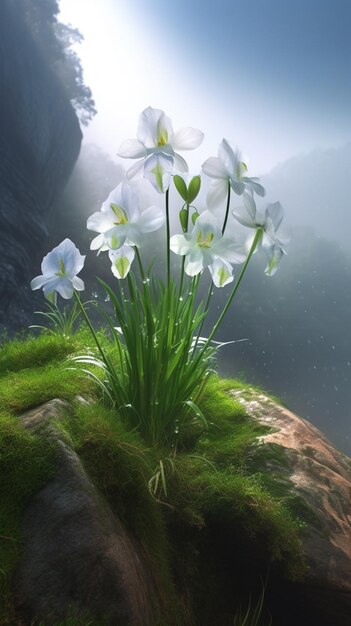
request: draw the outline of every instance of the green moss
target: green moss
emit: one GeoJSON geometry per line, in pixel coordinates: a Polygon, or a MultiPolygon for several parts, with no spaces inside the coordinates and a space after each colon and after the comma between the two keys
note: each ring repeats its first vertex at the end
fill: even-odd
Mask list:
{"type": "MultiPolygon", "coordinates": [[[[6,539],[2,540],[5,567],[2,576],[8,586],[12,566],[20,552],[19,522],[25,505],[40,488],[52,471],[56,452],[43,439],[22,430],[15,415],[56,397],[71,401],[74,409],[58,423],[63,436],[78,453],[94,483],[122,521],[134,535],[151,567],[155,583],[155,605],[160,609],[154,620],[155,624],[207,624],[216,623],[219,597],[232,600],[232,590],[225,588],[242,567],[252,569],[247,573],[249,586],[253,571],[264,577],[268,564],[273,563],[284,576],[297,579],[303,572],[298,532],[302,516],[290,497],[288,477],[270,482],[270,473],[262,471],[261,447],[254,444],[268,429],[247,416],[241,403],[228,394],[228,390],[239,390],[251,397],[253,392],[240,381],[224,380],[212,375],[199,404],[208,422],[208,430],[196,421],[180,434],[178,453],[172,464],[166,461],[169,498],[166,503],[158,502],[149,494],[148,482],[157,469],[160,459],[166,459],[170,451],[151,451],[136,433],[128,432],[116,413],[103,406],[90,380],[79,372],[67,369],[66,357],[92,349],[90,338],[83,332],[72,340],[46,335],[5,344],[0,353],[0,411],[4,412],[0,425],[3,442],[10,436],[11,446],[3,444],[1,462],[7,467],[0,487],[1,507],[9,511],[6,524],[0,532],[6,539]],[[83,405],[74,400],[79,395],[90,395],[91,405],[83,405]],[[12,449],[12,458],[3,452],[12,449]],[[16,505],[11,505],[14,489],[16,505]],[[24,456],[27,463],[18,462],[24,456]]],[[[284,468],[286,461],[280,447],[265,446],[271,467],[284,468]]],[[[223,615],[228,608],[223,600],[223,615]]]]}
{"type": "Polygon", "coordinates": [[[0,417],[0,493],[1,501],[0,536],[0,618],[6,613],[11,573],[21,551],[21,539],[20,526],[24,509],[31,499],[48,480],[54,471],[56,453],[54,444],[47,441],[42,438],[23,429],[19,421],[12,416],[2,413],[0,417]]]}

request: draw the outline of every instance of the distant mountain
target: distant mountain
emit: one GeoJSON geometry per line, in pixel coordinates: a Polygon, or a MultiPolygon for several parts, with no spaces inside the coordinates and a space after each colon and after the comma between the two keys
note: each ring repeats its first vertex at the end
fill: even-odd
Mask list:
{"type": "Polygon", "coordinates": [[[312,227],[316,234],[336,240],[344,246],[349,240],[349,230],[351,223],[351,142],[338,148],[328,149],[317,149],[308,154],[296,156],[283,163],[278,165],[269,173],[260,178],[266,188],[268,201],[280,200],[286,210],[286,223],[294,226],[299,225],[312,227]]]}

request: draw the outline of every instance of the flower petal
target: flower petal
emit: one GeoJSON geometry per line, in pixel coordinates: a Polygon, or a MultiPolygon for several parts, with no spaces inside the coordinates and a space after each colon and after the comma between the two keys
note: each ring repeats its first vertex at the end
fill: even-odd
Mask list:
{"type": "Polygon", "coordinates": [[[241,159],[241,155],[239,151],[234,151],[233,149],[224,137],[219,146],[218,151],[218,157],[226,169],[228,174],[237,172],[237,165],[241,159]]]}
{"type": "Polygon", "coordinates": [[[83,280],[80,278],[76,276],[74,278],[73,276],[72,282],[73,288],[78,291],[81,291],[85,289],[85,285],[83,280]]]}
{"type": "Polygon", "coordinates": [[[107,210],[105,205],[105,209],[94,213],[88,218],[87,223],[87,229],[100,233],[103,233],[112,228],[114,224],[113,214],[113,210],[107,210]]]}
{"type": "Polygon", "coordinates": [[[148,107],[143,111],[139,117],[137,136],[138,140],[147,148],[157,147],[163,143],[164,144],[172,143],[173,137],[173,130],[171,120],[165,115],[164,111],[150,107],[148,107]]]}
{"type": "Polygon", "coordinates": [[[219,288],[223,287],[233,281],[233,269],[230,263],[220,258],[216,258],[210,266],[209,264],[209,269],[212,276],[213,283],[219,288]]]}
{"type": "Polygon", "coordinates": [[[271,248],[270,253],[268,257],[268,261],[267,265],[265,269],[265,274],[269,276],[274,275],[277,269],[278,265],[282,258],[284,254],[286,254],[284,250],[279,243],[275,243],[271,248]]]}
{"type": "Polygon", "coordinates": [[[174,153],[174,165],[175,169],[181,172],[188,172],[188,166],[184,158],[179,155],[180,154],[174,153]]]}
{"type": "Polygon", "coordinates": [[[135,163],[126,171],[126,175],[127,179],[131,179],[142,175],[144,166],[144,159],[139,160],[135,163]]]}
{"type": "Polygon", "coordinates": [[[215,208],[225,200],[227,196],[228,190],[228,183],[226,179],[220,179],[222,180],[217,180],[212,183],[208,191],[207,196],[207,205],[210,209],[215,208]]]}
{"type": "Polygon", "coordinates": [[[277,231],[281,223],[284,216],[284,210],[280,202],[276,202],[274,203],[268,204],[266,210],[266,216],[270,218],[272,220],[273,226],[275,232],[277,231]]]}
{"type": "Polygon", "coordinates": [[[183,256],[189,254],[192,248],[192,242],[187,238],[183,235],[175,235],[171,237],[170,242],[170,249],[176,254],[183,256]]]}
{"type": "Polygon", "coordinates": [[[231,263],[239,264],[243,263],[246,259],[247,255],[246,247],[242,244],[237,243],[233,240],[226,237],[223,237],[214,243],[212,250],[213,254],[231,263]]]}
{"type": "Polygon", "coordinates": [[[128,139],[121,144],[118,150],[117,155],[123,158],[137,158],[146,157],[147,151],[143,143],[135,139],[128,139]]]}
{"type": "Polygon", "coordinates": [[[176,132],[172,141],[172,145],[175,149],[182,150],[189,150],[197,148],[202,142],[204,137],[204,133],[197,129],[190,127],[184,127],[176,132]]]}
{"type": "Polygon", "coordinates": [[[41,275],[32,279],[30,285],[32,290],[35,290],[41,288],[45,285],[48,280],[48,278],[42,275],[41,275]]]}
{"type": "Polygon", "coordinates": [[[45,256],[42,262],[41,267],[43,275],[51,276],[56,274],[58,272],[62,271],[62,263],[64,267],[65,275],[71,277],[80,272],[84,265],[85,256],[81,255],[78,249],[70,239],[66,238],[61,243],[45,256]]]}
{"type": "Polygon", "coordinates": [[[122,279],[126,277],[129,271],[135,256],[135,250],[126,244],[117,250],[111,250],[109,253],[109,257],[112,263],[111,268],[112,273],[119,279],[122,279]]]}
{"type": "MultiPolygon", "coordinates": [[[[72,282],[69,278],[65,278],[59,277],[56,284],[54,288],[64,299],[68,299],[72,298],[73,294],[73,286],[72,282]]],[[[45,289],[44,292],[45,294],[45,289]]]]}
{"type": "Polygon", "coordinates": [[[225,179],[227,180],[229,176],[227,171],[224,165],[220,159],[216,157],[209,157],[202,165],[202,169],[204,173],[208,176],[212,178],[219,179],[225,179]]]}
{"type": "Polygon", "coordinates": [[[154,205],[141,212],[138,222],[138,226],[143,233],[153,232],[163,226],[165,219],[164,213],[158,206],[154,205]]]}
{"type": "Polygon", "coordinates": [[[185,273],[190,276],[194,276],[200,273],[204,267],[203,262],[203,257],[201,251],[198,249],[192,249],[189,254],[185,257],[185,261],[184,265],[185,273]]]}
{"type": "Polygon", "coordinates": [[[151,155],[146,159],[144,167],[144,177],[147,178],[158,192],[163,193],[168,189],[170,182],[170,178],[173,168],[174,158],[161,152],[159,153],[155,153],[151,155]]]}
{"type": "Polygon", "coordinates": [[[254,192],[258,195],[262,197],[264,197],[266,192],[265,191],[264,187],[260,184],[258,183],[259,179],[260,178],[251,177],[253,178],[246,177],[242,177],[241,180],[250,191],[254,192]]]}

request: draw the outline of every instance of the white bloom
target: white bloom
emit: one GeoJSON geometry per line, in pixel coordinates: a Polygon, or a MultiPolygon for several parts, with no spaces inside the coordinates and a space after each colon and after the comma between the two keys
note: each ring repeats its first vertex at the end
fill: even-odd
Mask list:
{"type": "Polygon", "coordinates": [[[44,257],[41,265],[42,275],[35,277],[31,282],[31,288],[35,290],[42,287],[46,298],[56,303],[56,291],[65,299],[70,299],[73,295],[74,290],[80,291],[84,289],[84,282],[76,276],[82,269],[84,265],[85,256],[81,255],[78,249],[70,239],[67,238],[44,257]]]}
{"type": "Polygon", "coordinates": [[[246,176],[247,166],[242,160],[240,152],[233,150],[226,139],[223,139],[218,150],[218,157],[210,157],[203,163],[202,168],[204,173],[211,178],[215,179],[208,192],[207,201],[208,206],[212,208],[216,206],[225,199],[228,191],[228,182],[236,194],[241,195],[247,190],[254,192],[261,196],[265,196],[265,191],[262,185],[260,185],[257,178],[251,178],[246,176]]]}
{"type": "Polygon", "coordinates": [[[109,251],[109,257],[112,263],[111,268],[112,273],[119,279],[122,279],[126,277],[129,271],[135,256],[135,250],[130,246],[126,244],[117,249],[109,251]]]}
{"type": "Polygon", "coordinates": [[[164,213],[158,206],[151,206],[141,212],[139,205],[138,196],[128,183],[120,183],[109,195],[106,201],[103,203],[100,211],[95,213],[88,218],[87,225],[87,229],[101,233],[92,240],[90,247],[93,250],[116,250],[120,248],[125,244],[140,247],[143,242],[143,236],[145,233],[152,232],[160,228],[164,222],[164,213]]]}
{"type": "Polygon", "coordinates": [[[147,107],[140,115],[137,133],[137,139],[130,139],[122,143],[117,155],[124,158],[140,159],[126,172],[129,179],[141,173],[148,178],[156,190],[162,193],[168,189],[170,182],[170,177],[174,168],[182,172],[188,171],[187,162],[175,151],[194,149],[200,145],[204,136],[202,132],[194,128],[186,127],[174,133],[171,121],[162,110],[147,107]]]}
{"type": "Polygon", "coordinates": [[[277,232],[284,216],[284,211],[282,205],[278,202],[268,204],[263,214],[258,211],[252,194],[245,192],[243,195],[244,206],[240,208],[232,211],[233,215],[242,225],[256,230],[261,228],[263,232],[260,243],[268,259],[268,263],[265,272],[269,276],[274,274],[280,261],[285,253],[284,244],[277,236],[277,232]]]}
{"type": "Polygon", "coordinates": [[[214,284],[218,287],[222,287],[233,280],[233,272],[232,263],[240,263],[244,261],[246,256],[242,247],[229,238],[223,238],[220,225],[209,211],[204,211],[197,220],[192,232],[181,235],[174,235],[170,241],[170,247],[172,251],[179,255],[185,256],[185,272],[190,276],[194,276],[198,274],[207,266],[211,273],[214,284]]]}

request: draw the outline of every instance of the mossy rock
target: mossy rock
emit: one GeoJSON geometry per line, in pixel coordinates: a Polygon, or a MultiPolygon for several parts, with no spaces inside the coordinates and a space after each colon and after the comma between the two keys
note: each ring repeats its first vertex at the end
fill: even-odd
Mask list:
{"type": "MultiPolygon", "coordinates": [[[[28,541],[26,523],[46,492],[48,483],[55,482],[62,457],[62,445],[79,460],[108,518],[117,520],[128,535],[142,569],[132,575],[147,580],[145,594],[154,597],[139,624],[200,626],[232,625],[237,609],[247,603],[250,593],[260,595],[262,582],[268,578],[266,599],[269,610],[279,621],[281,609],[273,589],[279,588],[281,596],[303,589],[311,573],[307,537],[317,536],[321,542],[329,541],[330,529],[302,492],[296,490],[290,448],[269,438],[280,430],[271,415],[274,404],[268,397],[262,406],[263,393],[237,381],[229,381],[213,376],[208,383],[200,406],[208,422],[208,430],[196,421],[180,434],[176,458],[166,450],[150,450],[136,433],[131,433],[115,412],[107,407],[90,381],[77,370],[68,370],[67,357],[92,348],[86,333],[78,333],[73,340],[44,336],[5,344],[0,355],[2,378],[0,382],[0,460],[4,468],[4,483],[0,492],[2,510],[8,510],[0,529],[0,535],[16,540],[15,551],[10,541],[0,539],[4,599],[0,614],[0,625],[21,624],[20,617],[14,617],[13,581],[23,580],[23,564],[28,562],[28,541]],[[49,419],[35,421],[33,412],[20,420],[20,415],[45,401],[50,402],[56,396],[67,402],[49,419]],[[147,484],[160,468],[161,461],[167,484],[167,499],[162,491],[157,499],[151,497],[147,484]],[[11,493],[11,507],[4,487],[11,482],[18,485],[11,493]],[[25,456],[27,465],[19,469],[17,461],[25,456]],[[17,433],[9,440],[6,431],[17,433]],[[29,440],[33,451],[28,453],[29,440]]],[[[49,620],[50,607],[31,608],[26,604],[21,613],[29,618],[43,619],[45,624],[64,624],[64,612],[49,620]]],[[[67,609],[82,618],[87,611],[102,625],[103,611],[94,603],[71,602],[67,609]]],[[[310,464],[314,457],[309,447],[306,451],[310,464]]]]}

